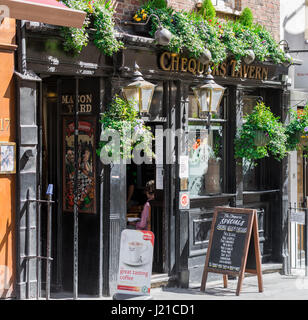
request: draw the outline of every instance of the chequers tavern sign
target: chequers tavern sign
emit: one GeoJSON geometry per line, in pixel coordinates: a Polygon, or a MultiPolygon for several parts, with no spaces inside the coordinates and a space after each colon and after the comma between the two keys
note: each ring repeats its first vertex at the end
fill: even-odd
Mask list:
{"type": "MultiPolygon", "coordinates": [[[[269,72],[269,68],[265,66],[253,65],[254,64],[248,65],[243,63],[236,69],[236,61],[234,60],[226,61],[218,65],[213,65],[213,69],[212,74],[214,76],[229,77],[238,78],[260,80],[268,80],[269,72]]],[[[190,58],[184,57],[176,53],[165,52],[160,55],[159,60],[159,64],[161,69],[165,71],[172,71],[177,72],[190,73],[196,75],[200,75],[205,73],[208,69],[208,64],[203,64],[198,60],[194,58],[190,58]]]]}

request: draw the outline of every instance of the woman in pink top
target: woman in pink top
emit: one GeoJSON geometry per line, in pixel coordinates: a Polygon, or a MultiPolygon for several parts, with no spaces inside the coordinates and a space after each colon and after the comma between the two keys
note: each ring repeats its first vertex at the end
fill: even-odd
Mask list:
{"type": "Polygon", "coordinates": [[[140,221],[136,223],[136,229],[139,230],[148,230],[148,221],[150,209],[151,207],[149,201],[153,200],[154,198],[155,184],[154,180],[152,180],[146,183],[145,192],[147,197],[147,201],[144,206],[143,210],[141,214],[141,219],[140,221]]]}

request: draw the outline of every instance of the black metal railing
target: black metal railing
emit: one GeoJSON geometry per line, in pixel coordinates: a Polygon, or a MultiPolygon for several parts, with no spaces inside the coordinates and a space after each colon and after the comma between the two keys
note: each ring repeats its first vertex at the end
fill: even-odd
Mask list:
{"type": "Polygon", "coordinates": [[[291,269],[301,269],[305,268],[305,276],[308,276],[308,214],[308,208],[298,207],[296,203],[289,205],[288,214],[288,239],[289,255],[293,262],[293,257],[295,257],[294,262],[290,268],[291,269]],[[292,224],[295,224],[295,228],[292,228],[292,224]]]}
{"type": "Polygon", "coordinates": [[[36,285],[36,296],[38,300],[41,296],[41,261],[46,259],[46,281],[45,296],[46,300],[50,300],[50,286],[51,272],[50,263],[53,259],[51,256],[51,252],[52,236],[51,238],[52,230],[52,203],[56,202],[52,200],[53,190],[53,186],[51,183],[48,187],[46,194],[47,196],[47,200],[38,199],[29,199],[29,189],[27,193],[26,212],[27,235],[26,250],[26,256],[25,258],[27,262],[26,266],[27,282],[27,296],[26,294],[27,299],[31,299],[30,264],[30,259],[37,259],[36,273],[37,280],[36,285]],[[31,255],[31,237],[30,233],[31,229],[30,220],[30,203],[33,202],[40,204],[47,203],[47,231],[46,252],[46,256],[41,256],[41,249],[40,245],[41,241],[41,221],[40,210],[37,210],[36,223],[36,255],[31,255]]]}

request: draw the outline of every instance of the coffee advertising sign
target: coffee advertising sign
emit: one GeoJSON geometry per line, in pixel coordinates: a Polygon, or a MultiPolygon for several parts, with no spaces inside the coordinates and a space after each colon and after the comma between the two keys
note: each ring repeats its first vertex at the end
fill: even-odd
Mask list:
{"type": "Polygon", "coordinates": [[[149,295],[150,293],[152,268],[154,240],[154,234],[150,231],[146,231],[126,229],[122,231],[121,238],[120,249],[119,266],[117,286],[117,293],[136,295],[149,295]]]}

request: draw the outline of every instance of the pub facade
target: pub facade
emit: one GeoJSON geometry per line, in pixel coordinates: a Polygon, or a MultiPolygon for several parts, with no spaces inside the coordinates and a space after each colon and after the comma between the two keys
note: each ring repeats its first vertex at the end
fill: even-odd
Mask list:
{"type": "Polygon", "coordinates": [[[100,117],[116,94],[122,94],[122,88],[131,83],[137,64],[144,79],[156,85],[149,111],[142,117],[155,135],[153,150],[160,153],[160,159],[172,158],[172,162],[154,160],[134,167],[135,177],[135,204],[144,204],[143,191],[146,182],[153,179],[156,183],[155,200],[151,202],[151,229],[155,236],[153,267],[153,274],[167,274],[171,283],[186,288],[192,280],[200,282],[207,249],[213,213],[216,205],[257,209],[262,262],[282,262],[286,257],[284,226],[287,213],[287,159],[280,162],[270,158],[259,161],[258,166],[252,167],[234,158],[234,139],[237,129],[243,122],[243,115],[251,112],[257,101],[263,100],[276,115],[285,118],[288,101],[288,91],[281,77],[288,72],[287,67],[267,63],[242,64],[236,69],[232,57],[212,70],[215,82],[225,88],[219,109],[209,117],[200,112],[192,89],[202,83],[208,66],[195,59],[165,51],[148,38],[120,34],[126,48],[112,58],[102,55],[92,42],[76,57],[69,56],[60,49],[61,40],[55,28],[44,29],[32,23],[26,23],[18,37],[20,50],[25,42],[25,53],[19,61],[27,70],[26,74],[17,71],[18,150],[20,157],[17,175],[17,218],[18,222],[17,288],[20,298],[35,297],[40,294],[36,284],[45,287],[41,278],[45,271],[44,262],[37,259],[26,259],[25,253],[32,256],[46,256],[47,206],[33,202],[27,203],[27,199],[44,199],[48,185],[53,184],[51,263],[51,296],[57,292],[72,292],[78,285],[78,293],[96,296],[108,296],[116,293],[117,273],[121,232],[127,227],[127,218],[134,215],[127,203],[128,178],[130,167],[126,164],[103,165],[96,153],[101,135],[100,117]],[[78,222],[73,218],[73,188],[70,177],[74,163],[74,141],[76,117],[78,122],[78,165],[87,164],[87,174],[83,174],[78,197],[78,222]],[[188,176],[181,174],[182,166],[180,159],[188,159],[188,176]],[[174,137],[177,130],[184,132],[180,139],[174,137]],[[73,264],[78,262],[78,274],[73,273],[73,264]],[[74,231],[77,226],[77,238],[74,231]]]}

